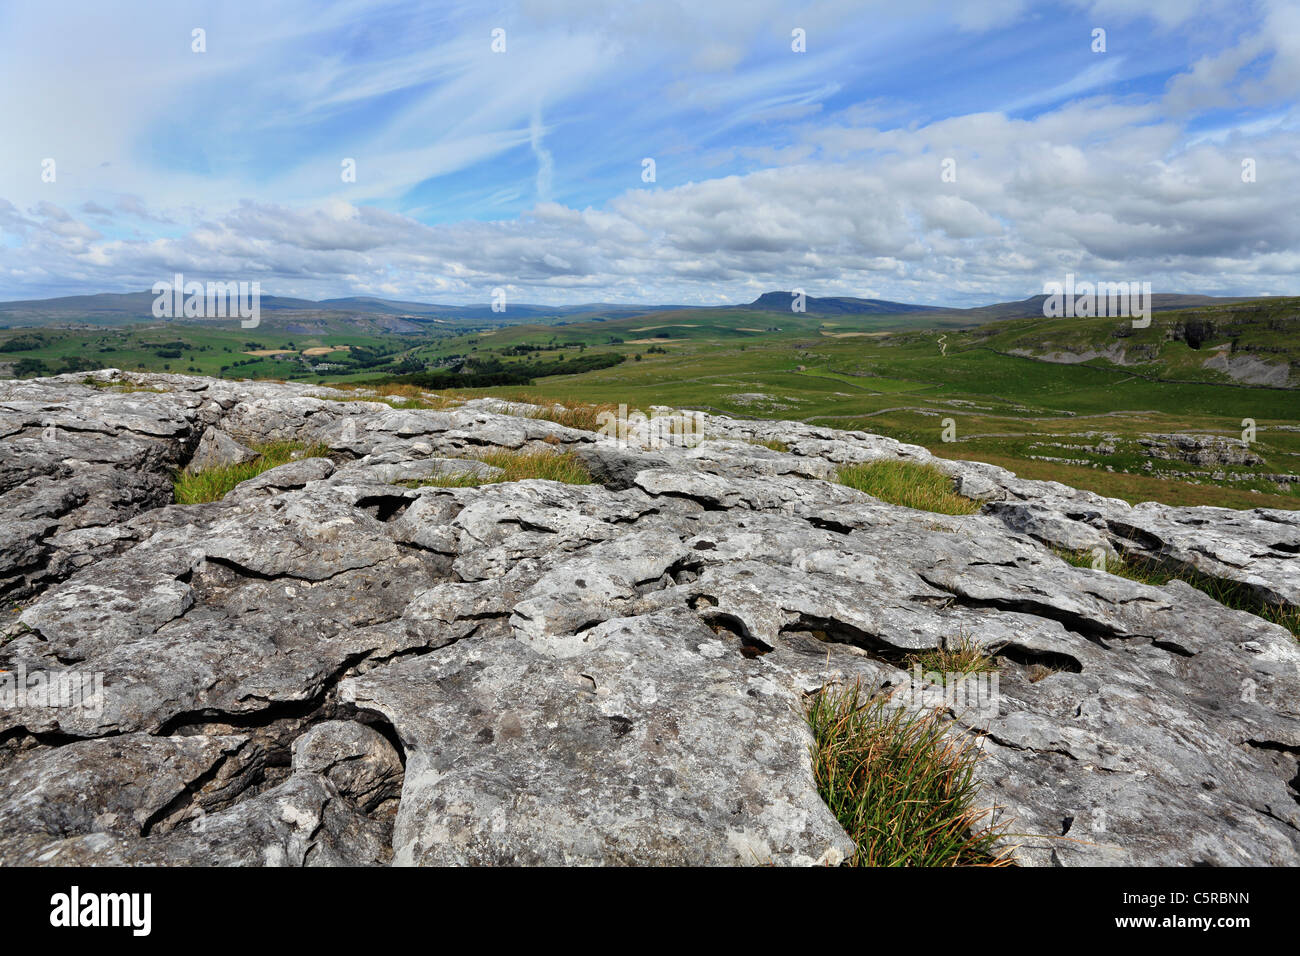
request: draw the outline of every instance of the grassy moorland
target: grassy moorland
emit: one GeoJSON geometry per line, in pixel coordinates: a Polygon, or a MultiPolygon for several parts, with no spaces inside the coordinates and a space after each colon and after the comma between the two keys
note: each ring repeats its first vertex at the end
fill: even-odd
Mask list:
{"type": "Polygon", "coordinates": [[[108,368],[232,378],[320,380],[326,372],[342,379],[375,374],[368,368],[348,369],[346,364],[359,361],[400,361],[414,344],[400,336],[351,333],[305,335],[286,330],[244,329],[214,322],[180,324],[154,323],[115,329],[24,328],[0,331],[0,363],[26,363],[15,371],[21,377],[108,368]],[[332,366],[315,375],[311,366],[322,363],[332,366]]]}
{"type": "Polygon", "coordinates": [[[0,362],[39,361],[51,372],[70,365],[350,384],[405,381],[413,368],[441,375],[506,369],[530,384],[454,390],[456,395],[638,408],[661,404],[744,417],[793,419],[843,429],[864,429],[925,446],[938,455],[996,463],[1028,478],[1056,480],[1134,502],[1152,499],[1182,505],[1300,508],[1300,484],[1270,477],[1300,474],[1300,386],[1300,301],[1277,298],[1156,313],[1146,330],[1113,318],[1014,318],[962,330],[963,314],[827,316],[734,309],[695,309],[616,317],[586,316],[547,325],[518,325],[420,334],[326,333],[294,335],[290,330],[171,324],[92,330],[0,330],[0,362]],[[1241,441],[1250,420],[1256,428],[1245,460],[1191,461],[1153,436],[1181,434],[1241,441]],[[564,369],[594,355],[617,355],[622,364],[571,375],[564,369]],[[29,337],[18,351],[5,348],[17,336],[29,337]]]}
{"type": "MultiPolygon", "coordinates": [[[[787,418],[844,429],[868,430],[925,446],[943,457],[980,460],[1006,467],[1028,478],[1060,481],[1131,501],[1156,500],[1182,505],[1300,508],[1300,488],[1264,477],[1300,473],[1300,390],[1238,380],[1214,369],[1224,349],[1196,348],[1171,336],[1143,366],[1122,366],[1102,357],[1067,363],[1011,351],[1031,351],[1029,325],[1042,337],[1036,347],[1059,358],[1061,319],[1046,329],[1035,320],[999,324],[1001,331],[917,331],[850,335],[851,320],[839,316],[812,335],[803,329],[751,333],[749,339],[674,326],[671,337],[651,347],[637,342],[631,362],[583,375],[546,377],[527,387],[483,391],[520,400],[625,404],[641,410],[658,403],[743,417],[787,418]],[[1187,434],[1241,441],[1247,418],[1255,423],[1251,464],[1205,464],[1146,454],[1151,435],[1187,434]]],[[[1276,366],[1300,360],[1299,317],[1258,352],[1242,346],[1236,356],[1276,366]]],[[[517,327],[501,333],[517,344],[531,336],[538,343],[591,330],[517,327]]],[[[1115,332],[1118,320],[1076,320],[1083,323],[1078,355],[1099,344],[1100,324],[1115,332]]],[[[1170,337],[1188,313],[1158,313],[1145,334],[1170,337]]],[[[629,350],[627,342],[601,347],[629,350]]]]}
{"type": "Polygon", "coordinates": [[[972,514],[979,510],[981,503],[954,493],[952,480],[934,467],[905,461],[878,461],[870,463],[846,466],[838,470],[838,482],[890,503],[916,509],[951,515],[972,514]]]}

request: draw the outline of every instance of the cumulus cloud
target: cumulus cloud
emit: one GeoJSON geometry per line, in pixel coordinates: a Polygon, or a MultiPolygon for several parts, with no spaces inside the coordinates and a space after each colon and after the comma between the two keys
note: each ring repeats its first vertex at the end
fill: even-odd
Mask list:
{"type": "MultiPolygon", "coordinates": [[[[779,3],[617,7],[537,0],[502,18],[511,33],[509,60],[486,52],[491,16],[444,22],[435,55],[400,49],[367,69],[323,60],[294,78],[276,115],[303,143],[260,120],[258,136],[287,136],[274,152],[285,168],[244,175],[239,140],[190,141],[207,166],[154,168],[119,130],[106,152],[133,157],[101,168],[72,146],[57,185],[47,188],[32,174],[0,201],[0,298],[145,287],[179,270],[194,276],[260,279],[266,292],[317,297],[355,293],[449,301],[482,301],[499,285],[516,301],[736,301],[776,287],[962,305],[1031,295],[1064,273],[1150,281],[1159,290],[1240,293],[1300,293],[1300,156],[1293,78],[1299,79],[1294,6],[1266,0],[1253,4],[1250,22],[1148,89],[1103,92],[1143,68],[1133,50],[1102,60],[1081,59],[1036,95],[999,96],[992,111],[961,111],[900,123],[896,104],[850,79],[857,46],[833,41],[865,8],[889,43],[915,29],[892,5],[813,4],[799,18],[826,49],[816,57],[788,51],[790,18],[779,3]],[[1200,117],[1225,106],[1266,108],[1211,128],[1200,117]],[[359,154],[357,188],[339,182],[338,157],[359,154]],[[591,93],[603,76],[623,99],[613,108],[591,93]],[[644,155],[659,156],[660,182],[639,181],[644,155]],[[630,171],[622,178],[599,180],[603,156],[630,171]],[[517,195],[522,205],[505,216],[481,213],[517,195]],[[469,215],[456,197],[489,197],[469,215]],[[1243,182],[1244,160],[1253,162],[1257,181],[1243,182]],[[330,131],[308,149],[307,131],[330,131]],[[676,167],[704,173],[671,180],[676,167]]],[[[1196,30],[1233,10],[1215,1],[1164,5],[1079,0],[1054,11],[1163,31],[1196,30]]],[[[1043,13],[1030,4],[1007,1],[996,17],[974,17],[963,5],[917,0],[948,31],[969,38],[1023,20],[1042,25],[1043,13]]],[[[354,24],[375,7],[355,2],[333,6],[319,28],[354,24]]],[[[253,45],[262,52],[302,40],[299,32],[269,30],[253,45]]],[[[34,116],[17,122],[23,143],[36,140],[34,116]]],[[[228,63],[201,68],[219,79],[230,76],[228,63]]],[[[138,138],[151,128],[130,111],[138,138]]],[[[395,16],[411,8],[380,3],[395,16]]]]}
{"type": "MultiPolygon", "coordinates": [[[[1300,198],[1293,190],[1242,183],[1239,150],[1211,143],[1165,156],[1180,131],[1171,124],[1147,124],[1098,133],[1107,105],[1093,102],[1026,122],[989,114],[974,122],[951,120],[909,131],[862,131],[864,141],[893,148],[866,158],[791,165],[665,189],[630,190],[598,210],[542,202],[517,220],[426,225],[397,213],[336,201],[308,208],[247,203],[174,239],[104,240],[69,213],[46,203],[3,221],[43,252],[49,272],[133,277],[139,286],[176,270],[279,278],[277,292],[373,291],[395,274],[409,277],[408,293],[481,299],[495,285],[542,301],[581,298],[591,289],[599,299],[709,301],[721,290],[738,298],[770,288],[792,286],[942,302],[1026,296],[1063,271],[1148,279],[1159,288],[1216,291],[1281,289],[1300,267],[1300,198]],[[956,158],[957,182],[941,181],[943,158],[956,158]],[[1078,130],[1082,144],[1060,139],[1066,130],[1078,130]]],[[[1300,171],[1290,136],[1277,131],[1250,144],[1265,177],[1280,183],[1294,182],[1300,171]]]]}

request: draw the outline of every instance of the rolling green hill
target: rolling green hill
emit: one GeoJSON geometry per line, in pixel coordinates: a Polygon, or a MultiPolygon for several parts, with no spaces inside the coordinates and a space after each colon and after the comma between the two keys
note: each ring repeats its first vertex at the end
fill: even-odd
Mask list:
{"type": "Polygon", "coordinates": [[[642,314],[578,313],[543,323],[467,328],[423,322],[396,331],[344,322],[244,330],[232,324],[155,322],[122,328],[0,329],[0,374],[30,375],[111,367],[220,376],[345,383],[403,381],[418,373],[439,384],[513,380],[532,384],[454,392],[648,407],[656,403],[750,417],[789,418],[841,428],[870,430],[924,445],[941,455],[991,461],[1029,477],[1058,480],[1135,501],[1153,499],[1183,504],[1300,506],[1300,299],[1253,299],[1156,312],[1144,330],[1125,319],[1027,317],[971,325],[969,312],[813,314],[741,308],[671,309],[642,314]],[[621,364],[573,373],[611,360],[621,364]],[[1256,430],[1244,444],[1248,419],[1256,430]]]}
{"type": "Polygon", "coordinates": [[[1135,328],[1131,320],[1103,318],[1022,319],[987,324],[960,338],[962,344],[1057,362],[1115,366],[1150,377],[1191,381],[1224,382],[1285,387],[1297,384],[1295,376],[1300,368],[1300,298],[1252,300],[1154,313],[1148,328],[1135,328]]]}
{"type": "MultiPolygon", "coordinates": [[[[1136,331],[1128,320],[1034,318],[1003,321],[972,329],[918,328],[916,316],[785,316],[765,327],[744,311],[667,313],[643,320],[544,328],[522,326],[485,335],[450,339],[430,349],[465,348],[503,352],[533,347],[539,360],[582,345],[633,352],[634,362],[584,375],[546,377],[531,387],[473,392],[574,402],[611,402],[642,408],[661,403],[746,417],[791,418],[842,428],[862,428],[925,445],[940,455],[991,461],[1029,477],[1058,480],[1134,501],[1153,499],[1183,504],[1300,508],[1300,390],[1292,388],[1300,361],[1300,300],[1277,299],[1221,304],[1156,313],[1149,328],[1136,331]],[[1283,385],[1252,381],[1256,361],[1287,370],[1283,385]],[[1246,419],[1254,421],[1257,432],[1247,447],[1241,440],[1246,419]],[[1167,435],[1209,446],[1188,451],[1167,435]],[[944,424],[951,424],[956,441],[944,442],[944,424]]],[[[926,324],[945,315],[925,315],[926,324]]]]}

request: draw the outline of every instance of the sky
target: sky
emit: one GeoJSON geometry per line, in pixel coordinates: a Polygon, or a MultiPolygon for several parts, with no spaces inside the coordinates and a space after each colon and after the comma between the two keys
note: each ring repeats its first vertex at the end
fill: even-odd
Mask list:
{"type": "Polygon", "coordinates": [[[260,281],[262,293],[319,298],[359,294],[441,303],[485,303],[498,288],[513,302],[731,304],[777,289],[959,306],[1023,299],[1072,273],[1082,281],[1149,281],[1156,291],[1239,295],[1300,294],[1300,0],[949,0],[782,2],[775,0],[526,0],[471,4],[350,0],[68,2],[8,0],[0,5],[0,300],[142,290],[181,271],[187,279],[260,281]]]}

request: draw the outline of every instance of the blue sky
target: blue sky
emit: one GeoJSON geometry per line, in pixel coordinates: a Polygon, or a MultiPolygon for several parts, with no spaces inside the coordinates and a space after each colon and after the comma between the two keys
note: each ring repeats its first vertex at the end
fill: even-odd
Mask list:
{"type": "Polygon", "coordinates": [[[142,289],[178,270],[197,278],[259,279],[265,292],[316,298],[355,293],[449,302],[483,301],[499,286],[516,301],[729,302],[777,288],[964,305],[1030,296],[1069,271],[1091,279],[1151,281],[1158,290],[1300,295],[1300,108],[1300,4],[1278,0],[1107,0],[872,3],[735,0],[606,4],[569,0],[482,4],[362,2],[64,4],[56,17],[47,4],[16,0],[0,10],[0,299],[142,289]],[[793,29],[806,31],[806,52],[791,50],[793,29]],[[356,160],[356,182],[339,177],[346,158],[356,160]],[[642,181],[644,158],[655,159],[655,182],[642,181]],[[494,29],[505,30],[505,52],[492,51],[494,29]],[[943,160],[953,159],[956,181],[941,178],[943,160]],[[54,159],[54,181],[41,179],[44,160],[54,159]],[[1254,163],[1254,182],[1242,182],[1242,162],[1254,163]],[[1105,30],[1105,52],[1092,49],[1097,28],[1105,30]],[[193,30],[204,30],[205,51],[194,51],[193,30]]]}

